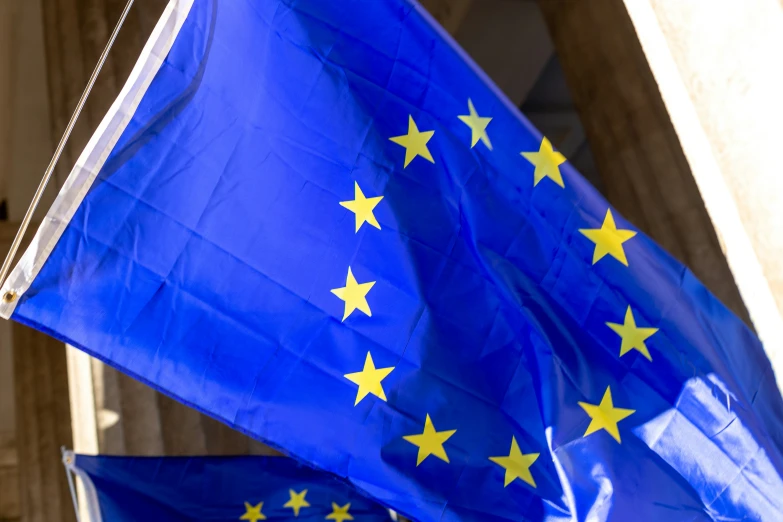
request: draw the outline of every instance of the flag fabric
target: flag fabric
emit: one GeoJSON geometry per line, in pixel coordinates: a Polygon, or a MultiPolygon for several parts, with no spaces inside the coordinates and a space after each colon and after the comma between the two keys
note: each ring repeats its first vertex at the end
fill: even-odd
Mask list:
{"type": "Polygon", "coordinates": [[[298,458],[343,477],[390,508],[420,521],[585,520],[653,521],[783,520],[783,404],[771,367],[759,340],[681,265],[619,215],[520,114],[418,4],[408,0],[172,0],[122,92],[80,158],[28,250],[4,286],[2,312],[76,346],[185,403],[298,458]]]}
{"type": "Polygon", "coordinates": [[[374,522],[392,521],[392,515],[387,509],[359,494],[354,489],[329,474],[305,467],[290,458],[257,456],[235,457],[133,457],[80,455],[69,452],[64,455],[66,466],[80,478],[83,484],[89,522],[112,522],[163,521],[174,522],[243,521],[258,522],[262,520],[332,521],[343,522],[352,520],[374,522]]]}

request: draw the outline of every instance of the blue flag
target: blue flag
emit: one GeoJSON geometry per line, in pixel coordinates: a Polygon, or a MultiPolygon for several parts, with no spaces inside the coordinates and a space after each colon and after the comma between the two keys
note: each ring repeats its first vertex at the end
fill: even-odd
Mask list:
{"type": "Polygon", "coordinates": [[[81,478],[86,494],[85,500],[91,522],[176,522],[241,521],[258,522],[264,520],[328,521],[345,522],[351,520],[373,522],[392,521],[391,514],[388,510],[360,495],[352,488],[328,474],[305,467],[288,458],[252,456],[244,457],[137,457],[89,456],[67,453],[64,459],[68,468],[81,478]]]}
{"type": "Polygon", "coordinates": [[[24,257],[3,288],[2,313],[71,343],[183,402],[296,457],[345,478],[387,506],[420,521],[583,520],[654,521],[783,520],[783,404],[771,367],[759,340],[684,268],[614,211],[412,0],[172,0],[121,94],[82,155],[24,257]]]}

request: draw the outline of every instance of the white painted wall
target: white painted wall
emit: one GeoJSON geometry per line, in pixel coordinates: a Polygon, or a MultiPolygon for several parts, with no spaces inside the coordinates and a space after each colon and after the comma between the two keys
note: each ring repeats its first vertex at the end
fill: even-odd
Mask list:
{"type": "Polygon", "coordinates": [[[739,2],[735,0],[713,0],[706,2],[691,0],[649,0],[709,141],[725,180],[736,200],[742,221],[760,260],[776,300],[779,312],[783,314],[783,160],[780,153],[783,148],[783,18],[783,8],[778,0],[756,0],[739,2]]]}
{"type": "Polygon", "coordinates": [[[624,0],[706,206],[722,244],[728,262],[756,329],[775,370],[779,386],[783,386],[783,181],[780,167],[781,133],[779,123],[783,118],[783,70],[780,65],[783,54],[783,8],[778,0],[713,0],[706,2],[695,0],[624,0]]]}

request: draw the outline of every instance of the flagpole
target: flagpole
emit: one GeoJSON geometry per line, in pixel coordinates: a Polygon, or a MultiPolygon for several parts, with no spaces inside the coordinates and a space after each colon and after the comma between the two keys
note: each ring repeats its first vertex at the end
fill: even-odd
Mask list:
{"type": "Polygon", "coordinates": [[[77,522],[81,522],[79,506],[71,468],[73,464],[73,454],[66,450],[65,446],[61,446],[61,452],[66,473],[77,522]]]}
{"type": "MultiPolygon", "coordinates": [[[[81,96],[59,143],[23,219],[0,270],[0,287],[5,282],[10,271],[12,263],[32,219],[33,215],[41,200],[66,144],[81,113],[88,97],[107,59],[108,55],[125,20],[135,0],[128,1],[97,63],[81,96]]],[[[12,301],[16,296],[3,295],[3,300],[12,301]]]]}

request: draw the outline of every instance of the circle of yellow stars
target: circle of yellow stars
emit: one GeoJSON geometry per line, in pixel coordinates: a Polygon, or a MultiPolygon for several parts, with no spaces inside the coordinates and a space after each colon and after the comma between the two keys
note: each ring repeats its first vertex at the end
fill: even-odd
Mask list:
{"type": "MultiPolygon", "coordinates": [[[[289,494],[290,498],[282,507],[292,509],[293,517],[299,517],[301,509],[311,507],[310,503],[305,498],[308,492],[307,488],[297,493],[294,489],[289,489],[289,494]]],[[[240,516],[238,520],[253,522],[257,522],[267,519],[266,515],[262,512],[264,501],[254,505],[248,502],[244,502],[245,513],[240,516]]],[[[355,519],[349,512],[351,506],[350,502],[341,506],[333,501],[331,507],[332,511],[324,519],[339,522],[343,522],[355,519]]]]}
{"type": "MultiPolygon", "coordinates": [[[[578,229],[582,236],[593,243],[592,266],[609,257],[628,268],[629,262],[623,245],[638,234],[633,230],[618,228],[611,210],[607,209],[601,227],[578,229]]],[[[619,423],[633,414],[635,410],[615,407],[611,388],[607,386],[599,403],[578,402],[590,420],[583,437],[602,431],[621,444],[619,423]]],[[[422,465],[430,456],[449,464],[449,458],[444,445],[456,434],[457,429],[437,430],[429,413],[426,413],[422,432],[403,436],[403,440],[417,447],[416,466],[422,465]]],[[[560,167],[566,162],[565,156],[555,149],[546,137],[542,137],[538,150],[523,151],[519,154],[533,166],[533,187],[547,179],[564,190],[565,184],[560,167]]],[[[487,458],[504,470],[504,488],[519,480],[533,488],[537,487],[531,468],[541,455],[535,452],[523,453],[516,438],[512,435],[508,455],[494,456],[487,458]]],[[[357,386],[354,407],[371,395],[383,401],[388,401],[382,382],[395,370],[394,366],[378,368],[368,350],[362,370],[344,374],[346,379],[357,386]]],[[[607,321],[606,325],[620,337],[619,358],[635,350],[651,362],[652,356],[645,342],[659,329],[638,326],[632,308],[628,305],[622,323],[607,321]]],[[[428,146],[435,134],[435,130],[420,130],[413,116],[409,114],[406,134],[390,137],[390,141],[405,149],[403,170],[418,158],[434,164],[435,160],[428,146]]],[[[376,281],[358,282],[349,266],[345,286],[331,290],[344,304],[343,322],[358,310],[370,318],[372,314],[367,298],[376,281]]],[[[381,226],[373,212],[383,199],[382,195],[367,196],[355,180],[353,200],[340,201],[340,205],[355,215],[355,234],[366,224],[380,230],[381,226]]],[[[480,143],[490,151],[494,149],[487,131],[493,118],[479,115],[472,99],[467,100],[467,114],[456,117],[470,129],[470,149],[475,148],[480,143]]],[[[334,513],[327,518],[341,522],[352,518],[343,518],[339,506],[333,503],[334,513]]]]}

